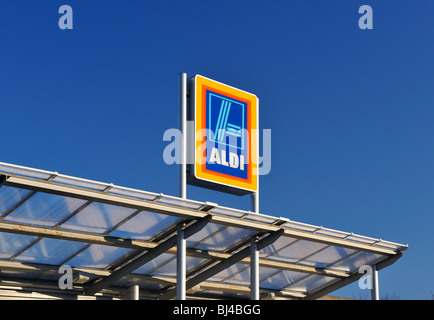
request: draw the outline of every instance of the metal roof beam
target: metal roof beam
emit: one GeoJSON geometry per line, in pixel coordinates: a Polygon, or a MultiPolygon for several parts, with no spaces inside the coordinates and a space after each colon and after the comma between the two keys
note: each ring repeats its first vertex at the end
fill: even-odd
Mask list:
{"type": "Polygon", "coordinates": [[[27,225],[0,221],[0,232],[4,232],[28,235],[73,241],[112,246],[136,249],[151,248],[155,247],[157,244],[146,241],[127,239],[113,237],[83,232],[59,229],[55,229],[48,227],[44,227],[31,225],[27,225]]]}
{"type": "MultiPolygon", "coordinates": [[[[88,295],[92,295],[109,286],[116,281],[120,279],[127,274],[132,272],[140,267],[146,263],[154,259],[171,248],[177,244],[177,235],[174,235],[154,248],[147,251],[127,264],[122,266],[116,270],[108,277],[104,278],[100,281],[93,284],[84,290],[84,293],[88,295]]],[[[211,216],[209,215],[199,220],[198,220],[189,226],[185,228],[184,233],[185,238],[187,238],[199,231],[211,220],[211,216]]]]}

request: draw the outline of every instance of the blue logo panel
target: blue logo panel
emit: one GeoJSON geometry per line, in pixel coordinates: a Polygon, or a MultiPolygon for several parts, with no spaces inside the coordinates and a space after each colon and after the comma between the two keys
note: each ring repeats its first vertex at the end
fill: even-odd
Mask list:
{"type": "Polygon", "coordinates": [[[247,103],[223,95],[206,89],[206,120],[207,134],[206,157],[207,155],[206,169],[216,172],[233,176],[247,180],[247,165],[248,155],[247,151],[248,145],[247,122],[247,103]]]}

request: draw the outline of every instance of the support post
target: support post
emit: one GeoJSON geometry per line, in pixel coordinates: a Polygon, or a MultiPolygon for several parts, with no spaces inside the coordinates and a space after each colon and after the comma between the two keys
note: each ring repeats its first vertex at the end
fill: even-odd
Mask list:
{"type": "Polygon", "coordinates": [[[139,300],[139,286],[137,285],[133,285],[130,289],[130,300],[139,300]]]}
{"type": "Polygon", "coordinates": [[[250,249],[251,247],[251,259],[250,263],[251,279],[251,300],[259,300],[259,252],[257,246],[257,237],[252,237],[251,242],[250,249]]]}
{"type": "Polygon", "coordinates": [[[177,288],[177,300],[186,300],[186,241],[184,231],[184,224],[180,224],[177,228],[177,288]]]}
{"type": "Polygon", "coordinates": [[[372,280],[371,278],[372,283],[371,296],[371,300],[379,300],[379,293],[378,276],[378,272],[377,267],[378,266],[374,265],[372,267],[372,280]]]}
{"type": "Polygon", "coordinates": [[[257,147],[257,151],[256,149],[257,154],[255,159],[257,164],[256,172],[252,173],[257,175],[257,188],[256,192],[251,193],[252,212],[259,214],[259,193],[260,173],[259,175],[260,170],[259,165],[260,165],[259,160],[259,111],[259,98],[257,101],[258,107],[257,111],[258,109],[256,128],[257,128],[256,133],[254,137],[251,137],[256,145],[257,147]]]}
{"type": "Polygon", "coordinates": [[[179,116],[181,135],[182,133],[181,149],[181,153],[180,158],[181,164],[179,167],[179,196],[184,199],[188,198],[187,197],[186,183],[187,175],[187,154],[186,150],[187,144],[187,77],[186,73],[180,73],[179,76],[178,90],[179,100],[179,110],[180,118],[179,116]]]}
{"type": "Polygon", "coordinates": [[[259,214],[259,189],[258,191],[251,193],[251,203],[252,209],[251,211],[255,213],[259,214]]]}

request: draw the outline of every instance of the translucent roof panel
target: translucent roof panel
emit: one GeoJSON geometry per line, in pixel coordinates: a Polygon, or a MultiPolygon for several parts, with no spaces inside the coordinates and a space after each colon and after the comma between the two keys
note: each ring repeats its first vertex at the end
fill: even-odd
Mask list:
{"type": "Polygon", "coordinates": [[[25,199],[28,195],[32,193],[30,190],[18,189],[5,186],[3,188],[2,186],[2,191],[0,193],[0,217],[4,216],[5,215],[18,204],[25,199]]]}
{"type": "Polygon", "coordinates": [[[173,260],[176,257],[172,254],[163,253],[154,259],[146,263],[142,266],[134,271],[134,273],[143,274],[149,274],[159,269],[159,267],[164,265],[168,263],[173,260]]]}
{"type": "Polygon", "coordinates": [[[309,275],[282,289],[288,289],[307,293],[315,290],[328,284],[328,283],[335,282],[336,278],[324,276],[314,275],[309,275]]]}
{"type": "Polygon", "coordinates": [[[335,269],[352,272],[358,270],[359,267],[363,265],[371,265],[372,263],[382,259],[384,256],[382,255],[370,253],[362,252],[358,252],[356,253],[348,256],[348,258],[342,260],[332,265],[334,269],[335,269]]]}
{"type": "Polygon", "coordinates": [[[29,198],[4,219],[4,221],[23,223],[45,226],[54,226],[60,222],[85,203],[87,201],[72,198],[49,194],[38,192],[29,198]]]}
{"type": "Polygon", "coordinates": [[[134,213],[136,210],[128,208],[106,204],[93,202],[81,210],[61,225],[60,228],[63,229],[102,234],[115,226],[123,220],[134,213]]]}
{"type": "Polygon", "coordinates": [[[324,268],[329,266],[333,264],[333,266],[336,261],[340,261],[346,258],[351,256],[358,251],[355,250],[341,247],[333,246],[328,246],[320,250],[316,253],[303,259],[303,260],[299,262],[305,265],[313,266],[319,268],[324,268]]]}
{"type": "MultiPolygon", "coordinates": [[[[161,275],[163,276],[167,276],[176,277],[176,265],[177,263],[176,258],[173,254],[171,258],[172,259],[167,260],[164,264],[162,264],[156,269],[151,272],[148,273],[148,274],[157,276],[161,275]]],[[[186,257],[187,274],[190,270],[191,270],[200,265],[207,260],[193,257],[186,257]]]]}
{"type": "Polygon", "coordinates": [[[266,247],[260,251],[260,257],[262,258],[267,257],[271,259],[279,260],[279,256],[278,253],[282,250],[290,246],[298,241],[299,240],[295,238],[285,237],[280,237],[280,238],[270,245],[266,247]]]}
{"type": "Polygon", "coordinates": [[[159,214],[146,211],[142,211],[130,219],[124,223],[119,226],[109,234],[110,236],[130,239],[145,240],[151,240],[163,233],[166,230],[183,220],[177,217],[166,215],[159,214]]]}
{"type": "MultiPolygon", "coordinates": [[[[135,270],[134,273],[152,275],[167,276],[176,277],[176,256],[172,254],[165,253],[145,264],[141,267],[135,270]]],[[[197,258],[193,257],[187,257],[186,260],[187,269],[187,273],[193,269],[199,266],[203,263],[207,261],[206,259],[197,258]]]]}
{"type": "Polygon", "coordinates": [[[288,246],[282,249],[273,255],[273,259],[289,262],[296,263],[301,262],[308,256],[314,253],[327,247],[327,245],[325,244],[314,242],[302,240],[297,240],[299,241],[294,242],[288,246]]]}
{"type": "Polygon", "coordinates": [[[232,227],[223,226],[211,223],[209,223],[200,231],[194,235],[187,239],[187,245],[198,249],[211,250],[224,251],[249,238],[255,232],[248,230],[232,227]]]}
{"type": "Polygon", "coordinates": [[[270,289],[277,290],[281,290],[288,285],[300,280],[306,276],[305,274],[299,272],[295,272],[287,270],[282,271],[277,269],[272,269],[268,268],[269,272],[263,275],[261,271],[260,287],[270,289]]]}
{"type": "Polygon", "coordinates": [[[77,242],[55,239],[46,238],[42,238],[27,249],[13,260],[49,264],[55,264],[53,265],[61,264],[75,253],[84,248],[86,244],[81,242],[77,242]]]}
{"type": "Polygon", "coordinates": [[[103,269],[109,266],[128,254],[132,249],[125,248],[115,247],[103,245],[98,245],[94,244],[89,247],[78,254],[71,259],[65,262],[65,264],[70,266],[77,267],[85,267],[92,268],[103,269]]]}
{"type": "Polygon", "coordinates": [[[15,255],[16,253],[25,248],[32,243],[38,238],[38,237],[19,234],[0,232],[0,259],[8,259],[15,255]]]}
{"type": "Polygon", "coordinates": [[[222,282],[231,284],[246,285],[250,285],[250,268],[245,266],[244,264],[239,264],[239,263],[231,266],[217,274],[209,279],[209,281],[218,282],[222,282]]]}

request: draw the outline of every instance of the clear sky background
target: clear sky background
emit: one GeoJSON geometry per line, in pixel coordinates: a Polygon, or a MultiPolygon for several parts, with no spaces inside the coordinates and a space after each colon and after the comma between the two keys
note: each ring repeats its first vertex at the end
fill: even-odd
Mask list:
{"type": "MultiPolygon", "coordinates": [[[[380,295],[404,299],[432,299],[434,292],[433,264],[434,156],[434,1],[374,0],[281,1],[233,0],[208,1],[184,0],[150,1],[0,0],[0,161],[37,168],[154,192],[178,196],[178,167],[164,164],[163,151],[168,143],[163,141],[164,130],[178,126],[177,93],[178,74],[185,71],[189,77],[199,74],[255,94],[260,98],[260,129],[272,129],[272,165],[270,174],[261,177],[260,209],[261,213],[410,245],[399,261],[379,273],[380,295]],[[372,6],[374,25],[372,31],[358,28],[359,7],[366,4],[372,6]],[[58,8],[66,3],[73,8],[73,30],[60,30],[58,8]]],[[[251,198],[233,196],[188,186],[188,198],[249,210],[251,198]]],[[[333,294],[357,298],[370,296],[355,283],[333,294]]]]}

